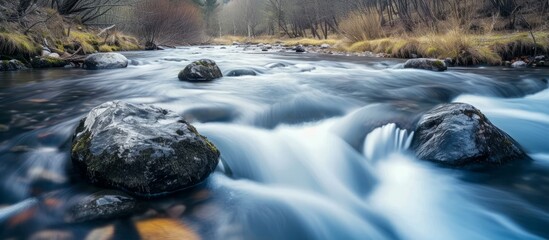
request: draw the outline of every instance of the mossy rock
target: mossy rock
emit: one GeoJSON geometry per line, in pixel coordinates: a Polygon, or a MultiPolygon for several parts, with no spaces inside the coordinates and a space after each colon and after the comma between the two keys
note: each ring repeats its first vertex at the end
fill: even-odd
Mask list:
{"type": "Polygon", "coordinates": [[[91,110],[87,117],[82,119],[75,133],[71,149],[72,162],[81,175],[90,182],[99,185],[124,190],[134,195],[146,197],[153,197],[166,194],[191,187],[205,180],[214,170],[218,163],[220,154],[218,149],[205,137],[199,134],[197,130],[178,115],[170,111],[152,106],[125,103],[116,101],[105,103],[91,110]]]}
{"type": "Polygon", "coordinates": [[[178,77],[181,81],[210,81],[219,78],[224,77],[221,71],[217,65],[213,60],[206,59],[202,59],[193,62],[185,67],[179,74],[178,77]]]}
{"type": "Polygon", "coordinates": [[[57,58],[49,57],[34,57],[31,62],[31,66],[34,68],[54,68],[63,67],[69,64],[69,62],[68,61],[57,58]]]}
{"type": "Polygon", "coordinates": [[[443,60],[435,59],[423,58],[419,58],[417,59],[411,59],[405,62],[404,64],[404,68],[410,68],[427,70],[436,71],[443,71],[447,70],[447,66],[445,62],[443,60]]]}
{"type": "Polygon", "coordinates": [[[0,63],[0,71],[15,71],[25,69],[27,68],[25,66],[21,61],[13,59],[11,60],[1,60],[0,63]]]}

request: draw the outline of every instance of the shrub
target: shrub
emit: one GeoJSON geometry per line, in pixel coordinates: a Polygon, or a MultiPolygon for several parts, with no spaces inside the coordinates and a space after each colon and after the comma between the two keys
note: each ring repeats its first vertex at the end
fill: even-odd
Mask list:
{"type": "Polygon", "coordinates": [[[355,11],[350,13],[347,17],[340,22],[340,29],[344,36],[348,38],[353,41],[359,41],[375,39],[380,38],[384,36],[381,24],[380,17],[376,14],[372,12],[370,13],[366,13],[355,11]]]}

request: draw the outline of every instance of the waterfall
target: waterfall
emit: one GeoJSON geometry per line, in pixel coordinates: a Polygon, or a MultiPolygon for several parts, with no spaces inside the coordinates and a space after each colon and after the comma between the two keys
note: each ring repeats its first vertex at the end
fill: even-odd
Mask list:
{"type": "Polygon", "coordinates": [[[365,139],[363,148],[363,152],[367,159],[374,162],[387,157],[391,154],[401,152],[409,148],[413,137],[414,132],[408,132],[407,130],[398,128],[395,123],[391,123],[375,129],[367,135],[365,139]]]}

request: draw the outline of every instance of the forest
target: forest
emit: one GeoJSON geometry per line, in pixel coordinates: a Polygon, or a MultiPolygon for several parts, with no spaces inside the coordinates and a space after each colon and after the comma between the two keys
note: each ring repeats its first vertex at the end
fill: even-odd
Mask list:
{"type": "Polygon", "coordinates": [[[128,50],[141,48],[154,49],[161,45],[166,46],[189,45],[204,43],[227,44],[237,41],[259,43],[273,43],[283,39],[289,44],[319,45],[328,42],[340,52],[370,52],[387,54],[387,56],[408,58],[412,56],[447,57],[455,58],[463,65],[479,63],[501,64],[503,60],[509,60],[526,55],[535,55],[547,52],[549,43],[547,32],[549,25],[549,1],[545,0],[344,0],[337,1],[321,0],[147,0],[19,0],[15,1],[1,0],[0,5],[0,38],[3,55],[33,55],[46,38],[60,52],[67,48],[72,54],[82,46],[82,52],[128,50]],[[76,33],[71,37],[72,26],[101,30],[110,26],[115,26],[100,37],[76,33]]]}

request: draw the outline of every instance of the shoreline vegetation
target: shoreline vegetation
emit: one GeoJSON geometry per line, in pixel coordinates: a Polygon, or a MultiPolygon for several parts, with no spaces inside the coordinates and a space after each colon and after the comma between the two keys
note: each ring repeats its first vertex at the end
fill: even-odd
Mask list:
{"type": "Polygon", "coordinates": [[[0,0],[0,69],[11,60],[17,60],[32,68],[60,67],[80,61],[90,53],[138,50],[160,50],[166,47],[196,45],[256,45],[265,44],[289,48],[303,45],[303,51],[331,54],[385,57],[408,59],[415,58],[436,58],[460,66],[485,65],[508,66],[515,62],[521,62],[522,66],[549,66],[546,62],[549,52],[549,1],[541,0],[530,1],[520,0],[501,1],[491,0],[449,0],[445,1],[431,0],[344,0],[335,2],[319,0],[297,4],[296,0],[139,0],[18,0],[14,1],[0,0]]]}
{"type": "Polygon", "coordinates": [[[402,36],[388,37],[372,40],[352,41],[342,36],[332,35],[327,39],[305,38],[279,38],[271,36],[263,36],[252,38],[241,36],[224,36],[212,39],[210,43],[216,45],[248,44],[255,45],[261,44],[278,45],[285,47],[293,47],[299,45],[309,47],[314,52],[330,54],[386,57],[406,59],[415,58],[422,58],[452,59],[456,65],[462,66],[481,65],[489,65],[496,66],[508,64],[517,61],[527,61],[535,55],[543,55],[549,52],[549,32],[540,31],[534,32],[495,33],[491,34],[466,34],[454,29],[445,34],[431,34],[420,36],[402,36]],[[329,45],[328,48],[321,48],[322,45],[329,45]],[[533,33],[536,43],[532,38],[533,33]],[[537,47],[538,53],[534,53],[537,47]]]}

